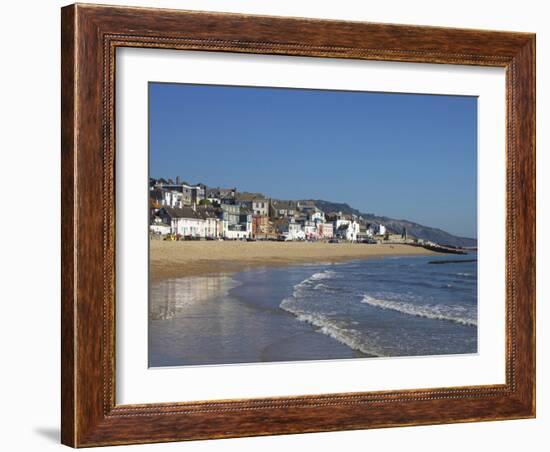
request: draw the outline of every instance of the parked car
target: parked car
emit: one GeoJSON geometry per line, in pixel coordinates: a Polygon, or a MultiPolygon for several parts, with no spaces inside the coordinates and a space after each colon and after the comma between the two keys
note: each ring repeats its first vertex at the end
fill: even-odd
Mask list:
{"type": "Polygon", "coordinates": [[[364,239],[360,242],[362,243],[367,244],[376,244],[377,242],[377,241],[373,239],[367,238],[368,239],[364,239]]]}

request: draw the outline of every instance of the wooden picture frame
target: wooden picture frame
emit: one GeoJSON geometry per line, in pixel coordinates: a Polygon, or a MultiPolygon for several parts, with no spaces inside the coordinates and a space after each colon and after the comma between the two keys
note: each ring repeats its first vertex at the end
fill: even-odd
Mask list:
{"type": "Polygon", "coordinates": [[[62,373],[62,443],[75,447],[157,442],[463,422],[527,418],[535,417],[535,38],[534,34],[244,15],[75,4],[62,8],[62,373]],[[506,383],[501,385],[461,387],[200,402],[175,401],[171,403],[123,406],[115,404],[115,126],[114,122],[115,50],[119,47],[137,47],[338,58],[503,67],[506,71],[506,383]]]}

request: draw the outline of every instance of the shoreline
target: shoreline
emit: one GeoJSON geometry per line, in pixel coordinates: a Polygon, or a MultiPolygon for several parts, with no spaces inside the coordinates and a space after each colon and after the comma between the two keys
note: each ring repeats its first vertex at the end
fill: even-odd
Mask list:
{"type": "MultiPolygon", "coordinates": [[[[311,264],[263,267],[257,267],[237,273],[235,267],[225,273],[161,280],[152,284],[149,317],[149,363],[150,367],[189,366],[352,359],[403,356],[424,356],[474,353],[477,348],[477,326],[465,323],[470,311],[457,310],[456,303],[468,309],[468,291],[475,300],[475,270],[428,266],[429,256],[399,256],[395,259],[357,259],[338,266],[311,264]],[[424,284],[427,275],[436,279],[434,284],[424,284]],[[434,310],[431,296],[439,301],[434,310]],[[449,277],[457,288],[451,289],[449,277]],[[386,278],[389,271],[393,278],[386,278]]],[[[477,299],[472,306],[477,309],[477,299]]]]}
{"type": "Polygon", "coordinates": [[[319,332],[317,327],[309,323],[300,321],[292,314],[280,307],[281,301],[291,295],[294,287],[311,273],[307,265],[295,272],[271,267],[268,279],[258,277],[258,271],[263,275],[265,269],[259,268],[230,275],[224,274],[159,281],[152,295],[159,303],[158,308],[166,310],[161,315],[149,319],[150,338],[149,355],[149,366],[154,367],[230,365],[368,358],[376,357],[354,349],[330,336],[319,332]],[[268,296],[258,297],[256,292],[267,284],[271,289],[268,296]],[[187,298],[169,298],[174,293],[187,293],[187,298]],[[171,300],[166,303],[166,296],[171,300]]]}
{"type": "Polygon", "coordinates": [[[346,243],[331,244],[324,242],[250,242],[228,241],[173,242],[156,240],[149,240],[149,273],[150,281],[155,282],[167,279],[181,278],[189,276],[202,276],[220,274],[232,274],[260,267],[279,267],[292,265],[343,262],[360,259],[380,258],[388,256],[436,256],[442,254],[416,246],[403,244],[368,244],[346,243]]]}

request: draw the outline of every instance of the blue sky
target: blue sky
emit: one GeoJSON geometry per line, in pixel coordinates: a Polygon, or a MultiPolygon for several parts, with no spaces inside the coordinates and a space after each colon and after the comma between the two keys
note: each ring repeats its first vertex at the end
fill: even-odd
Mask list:
{"type": "Polygon", "coordinates": [[[217,186],[237,187],[239,191],[261,192],[274,198],[291,199],[320,199],[347,203],[363,212],[410,220],[429,226],[438,227],[456,235],[477,237],[476,195],[477,127],[477,101],[476,97],[377,93],[338,91],[149,83],[149,106],[150,176],[180,178],[189,182],[217,186]]]}

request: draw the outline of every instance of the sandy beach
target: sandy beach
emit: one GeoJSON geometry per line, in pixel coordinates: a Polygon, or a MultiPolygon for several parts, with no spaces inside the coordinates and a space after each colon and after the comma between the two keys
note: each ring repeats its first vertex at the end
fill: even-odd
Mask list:
{"type": "Polygon", "coordinates": [[[265,267],[324,262],[329,263],[390,256],[425,255],[438,254],[419,247],[400,244],[367,244],[310,242],[275,242],[209,241],[182,241],[178,242],[150,240],[150,276],[152,281],[189,276],[199,276],[223,273],[233,273],[261,266],[265,267]]]}

